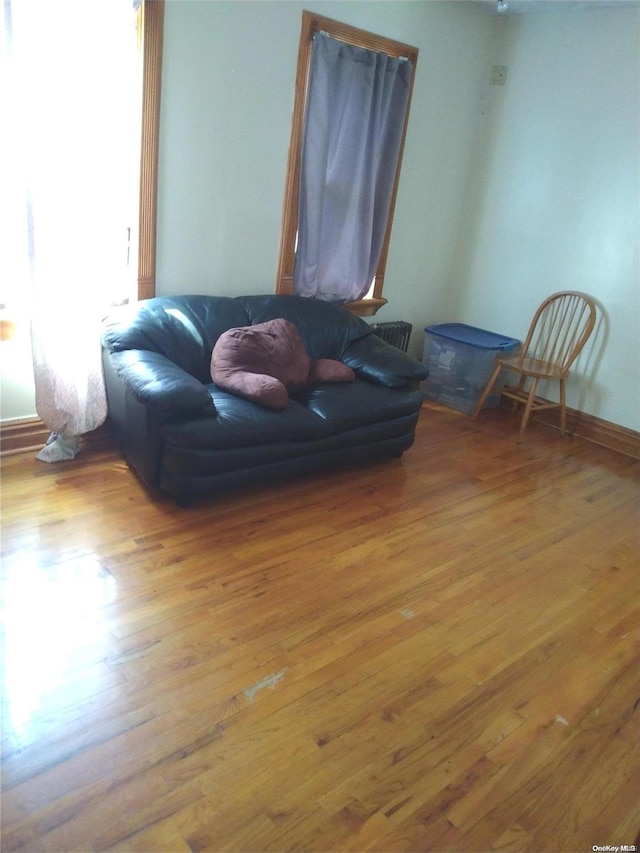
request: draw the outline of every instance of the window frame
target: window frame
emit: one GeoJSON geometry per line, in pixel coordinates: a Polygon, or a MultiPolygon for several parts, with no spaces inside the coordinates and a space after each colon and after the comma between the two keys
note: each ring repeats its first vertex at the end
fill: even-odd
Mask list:
{"type": "Polygon", "coordinates": [[[357,315],[372,316],[389,301],[383,295],[385,273],[409,116],[418,55],[418,48],[393,40],[305,10],[302,14],[290,142],[286,175],[276,287],[276,294],[294,294],[295,247],[298,224],[299,192],[302,149],[312,43],[316,32],[321,31],[348,44],[378,52],[383,52],[394,58],[404,57],[410,60],[412,67],[409,95],[386,230],[380,258],[374,279],[372,295],[346,304],[345,308],[357,315]]]}
{"type": "Polygon", "coordinates": [[[155,297],[156,288],[157,183],[158,179],[160,101],[162,68],[165,0],[143,0],[138,11],[143,66],[141,121],[140,173],[138,242],[137,299],[142,300],[155,297]]]}

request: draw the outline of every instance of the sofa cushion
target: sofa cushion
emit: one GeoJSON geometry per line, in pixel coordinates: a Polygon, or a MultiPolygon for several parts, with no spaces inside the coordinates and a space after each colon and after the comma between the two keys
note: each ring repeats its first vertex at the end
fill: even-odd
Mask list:
{"type": "Polygon", "coordinates": [[[402,418],[367,425],[338,435],[308,440],[299,438],[266,444],[260,443],[229,447],[194,447],[165,442],[163,449],[163,470],[173,475],[192,477],[198,479],[227,472],[236,472],[242,477],[244,473],[255,473],[276,464],[284,474],[284,467],[289,466],[288,473],[300,473],[308,468],[309,459],[316,456],[323,460],[322,468],[327,467],[335,454],[344,455],[343,461],[352,461],[368,453],[368,448],[374,448],[384,442],[401,440],[405,445],[398,450],[403,450],[412,444],[417,412],[402,418]]]}
{"type": "Polygon", "coordinates": [[[352,385],[323,385],[313,388],[309,387],[296,394],[294,399],[308,411],[324,421],[328,433],[337,434],[378,422],[394,420],[416,412],[421,408],[422,396],[420,392],[407,387],[392,389],[357,379],[352,385]]]}
{"type": "Polygon", "coordinates": [[[263,448],[276,443],[314,441],[327,435],[327,426],[323,419],[290,398],[284,410],[277,411],[264,408],[221,389],[211,384],[208,388],[215,408],[214,416],[193,416],[173,419],[162,426],[163,440],[172,446],[190,449],[218,449],[222,451],[232,448],[259,446],[263,448]]]}

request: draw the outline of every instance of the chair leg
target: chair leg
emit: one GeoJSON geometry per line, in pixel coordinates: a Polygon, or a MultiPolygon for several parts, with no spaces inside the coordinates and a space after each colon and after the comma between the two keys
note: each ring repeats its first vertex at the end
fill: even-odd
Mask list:
{"type": "Polygon", "coordinates": [[[520,427],[518,438],[518,442],[523,441],[524,434],[530,414],[531,413],[539,380],[534,377],[528,396],[520,427]]]}
{"type": "Polygon", "coordinates": [[[560,429],[562,435],[566,435],[566,395],[565,382],[564,378],[559,380],[560,390],[560,429]]]}
{"type": "Polygon", "coordinates": [[[489,396],[495,384],[502,369],[501,365],[497,365],[493,373],[480,397],[472,414],[471,418],[475,419],[489,396]]]}
{"type": "MultiPolygon", "coordinates": [[[[526,375],[522,374],[516,387],[516,393],[524,396],[524,390],[526,382],[526,375]]],[[[512,406],[512,415],[514,415],[521,400],[514,398],[512,406]]]]}

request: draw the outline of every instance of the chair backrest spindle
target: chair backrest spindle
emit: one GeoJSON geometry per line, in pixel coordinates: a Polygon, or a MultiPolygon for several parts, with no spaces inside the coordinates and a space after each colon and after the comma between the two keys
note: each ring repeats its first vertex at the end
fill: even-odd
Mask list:
{"type": "Polygon", "coordinates": [[[535,314],[523,348],[528,357],[555,366],[565,373],[575,360],[595,326],[595,302],[588,295],[575,291],[567,291],[553,294],[544,301],[535,314]]]}

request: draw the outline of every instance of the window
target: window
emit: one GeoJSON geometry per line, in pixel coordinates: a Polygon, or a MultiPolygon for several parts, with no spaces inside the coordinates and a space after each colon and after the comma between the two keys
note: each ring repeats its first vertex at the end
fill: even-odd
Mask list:
{"type": "Polygon", "coordinates": [[[408,94],[402,120],[402,127],[398,128],[399,146],[394,174],[392,176],[389,206],[377,264],[369,292],[357,300],[348,302],[346,307],[357,314],[372,315],[387,302],[383,295],[384,278],[404,142],[408,120],[411,95],[418,52],[416,48],[304,11],[303,13],[295,88],[295,95],[288,167],[286,180],[279,263],[276,286],[276,293],[295,293],[295,269],[300,217],[300,196],[305,119],[309,102],[309,79],[312,57],[312,44],[317,33],[372,53],[384,54],[396,61],[400,59],[408,60],[408,94]]]}
{"type": "Polygon", "coordinates": [[[136,264],[129,265],[131,239],[135,237],[138,202],[137,180],[140,137],[139,57],[136,52],[135,18],[131,0],[95,4],[77,0],[56,4],[23,0],[5,3],[0,61],[9,86],[2,87],[2,113],[8,132],[1,135],[1,167],[8,191],[0,197],[0,215],[11,240],[0,260],[9,313],[23,315],[12,346],[21,364],[33,361],[31,376],[15,373],[28,406],[32,379],[35,385],[35,409],[49,429],[73,437],[98,427],[106,414],[99,345],[100,320],[110,307],[137,296],[136,264]]]}

